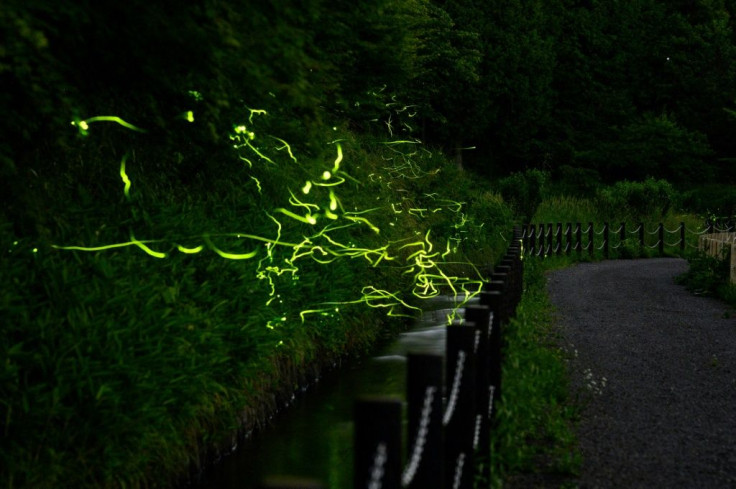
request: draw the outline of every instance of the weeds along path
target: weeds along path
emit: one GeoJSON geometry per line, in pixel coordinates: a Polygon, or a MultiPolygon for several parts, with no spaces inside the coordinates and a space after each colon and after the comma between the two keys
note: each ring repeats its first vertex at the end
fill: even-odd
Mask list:
{"type": "Polygon", "coordinates": [[[724,304],[708,298],[693,296],[673,280],[688,268],[684,259],[660,259],[607,261],[600,263],[581,264],[551,273],[548,284],[551,300],[556,307],[563,344],[570,352],[571,389],[581,402],[581,416],[578,432],[583,458],[579,488],[717,488],[736,487],[736,314],[724,304]]]}

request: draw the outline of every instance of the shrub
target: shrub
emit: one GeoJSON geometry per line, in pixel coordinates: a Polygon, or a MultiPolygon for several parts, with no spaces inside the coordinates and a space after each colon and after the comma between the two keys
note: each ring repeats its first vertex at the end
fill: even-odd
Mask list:
{"type": "Polygon", "coordinates": [[[531,169],[523,172],[514,173],[508,177],[501,179],[496,185],[498,190],[506,201],[512,206],[516,213],[528,219],[533,216],[537,207],[545,196],[547,184],[549,180],[549,173],[535,169],[531,169]]]}

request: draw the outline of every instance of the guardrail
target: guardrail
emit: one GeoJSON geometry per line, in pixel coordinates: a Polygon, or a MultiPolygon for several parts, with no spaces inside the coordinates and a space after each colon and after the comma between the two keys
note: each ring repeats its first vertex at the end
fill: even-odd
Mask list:
{"type": "MultiPolygon", "coordinates": [[[[358,489],[466,489],[490,487],[491,431],[494,421],[494,407],[501,395],[502,385],[501,375],[503,330],[514,313],[523,290],[522,229],[515,227],[512,244],[499,264],[489,271],[488,280],[480,296],[479,305],[466,306],[464,319],[447,326],[445,356],[409,353],[407,360],[407,445],[406,464],[402,466],[402,401],[398,399],[367,398],[356,400],[354,414],[354,467],[353,488],[358,489]]],[[[317,480],[281,479],[268,481],[261,487],[271,489],[325,489],[317,480]]]]}
{"type": "Polygon", "coordinates": [[[702,252],[710,256],[720,259],[729,259],[730,254],[730,284],[736,284],[736,232],[720,232],[718,233],[705,234],[699,237],[698,248],[702,252]]]}
{"type": "Polygon", "coordinates": [[[703,230],[688,230],[682,221],[676,229],[669,230],[660,222],[654,230],[646,230],[644,223],[638,223],[633,230],[625,222],[619,223],[618,228],[613,230],[607,222],[598,227],[592,222],[587,222],[587,226],[584,230],[581,223],[559,223],[526,224],[522,230],[523,253],[525,257],[569,254],[574,251],[581,255],[584,251],[592,255],[597,251],[602,251],[605,258],[609,257],[611,250],[620,248],[628,243],[635,243],[641,248],[657,249],[660,255],[664,254],[666,248],[679,248],[682,252],[687,248],[697,248],[697,240],[688,240],[688,234],[700,235],[726,231],[734,228],[719,228],[710,222],[703,230]]]}

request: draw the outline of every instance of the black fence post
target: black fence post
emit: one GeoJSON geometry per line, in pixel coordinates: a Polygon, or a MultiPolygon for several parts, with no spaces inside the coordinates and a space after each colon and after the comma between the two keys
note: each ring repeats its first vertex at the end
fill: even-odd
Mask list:
{"type": "Polygon", "coordinates": [[[665,254],[664,253],[664,225],[661,223],[659,223],[658,233],[659,243],[659,250],[660,256],[665,254]]]}
{"type": "Polygon", "coordinates": [[[576,243],[577,251],[579,255],[582,253],[582,236],[581,223],[577,221],[576,226],[577,224],[576,231],[576,243]]]}
{"type": "Polygon", "coordinates": [[[481,305],[465,307],[465,319],[475,324],[478,343],[476,355],[476,431],[475,448],[476,458],[475,462],[476,472],[488,486],[490,482],[490,417],[492,397],[490,378],[490,341],[492,330],[492,315],[488,306],[481,305]]]}
{"type": "Polygon", "coordinates": [[[354,413],[354,489],[371,489],[378,486],[384,489],[399,489],[401,485],[401,436],[402,422],[401,401],[393,399],[379,398],[357,400],[355,404],[354,413]]]}
{"type": "Polygon", "coordinates": [[[604,256],[607,260],[609,257],[609,224],[608,222],[604,222],[603,233],[603,240],[604,256]]]}
{"type": "Polygon", "coordinates": [[[567,224],[566,235],[566,240],[567,244],[566,249],[565,251],[566,255],[570,255],[573,246],[572,241],[572,223],[568,222],[567,224]]]}
{"type": "Polygon", "coordinates": [[[625,222],[621,222],[620,233],[620,246],[623,246],[627,238],[626,228],[626,224],[625,222]]]}
{"type": "Polygon", "coordinates": [[[680,247],[681,251],[684,251],[686,247],[685,240],[686,235],[685,228],[685,224],[684,222],[680,222],[680,247]]]}
{"type": "Polygon", "coordinates": [[[536,227],[534,224],[530,224],[529,245],[529,249],[528,253],[532,256],[535,254],[536,248],[536,227]]]}
{"type": "Polygon", "coordinates": [[[402,486],[412,489],[422,489],[428,487],[437,487],[442,489],[444,481],[444,455],[442,395],[443,383],[443,359],[440,355],[410,354],[407,357],[407,397],[408,413],[407,464],[402,477],[402,486]]]}
{"type": "Polygon", "coordinates": [[[547,240],[547,250],[545,250],[545,255],[547,255],[552,254],[553,250],[553,240],[554,236],[553,227],[553,223],[548,223],[547,226],[547,231],[548,235],[547,240]]]}
{"type": "Polygon", "coordinates": [[[445,428],[445,488],[472,489],[474,476],[473,462],[474,440],[476,429],[476,402],[475,389],[476,385],[475,356],[476,331],[474,325],[467,323],[463,325],[454,324],[447,327],[446,377],[447,401],[443,421],[445,428]]]}
{"type": "Polygon", "coordinates": [[[562,240],[563,236],[562,227],[562,223],[558,222],[557,225],[557,232],[556,230],[557,237],[556,242],[557,240],[557,249],[556,253],[558,256],[562,254],[562,240]]]}
{"type": "Polygon", "coordinates": [[[643,249],[645,245],[645,234],[644,223],[640,221],[639,226],[639,237],[640,247],[643,249]]]}
{"type": "Polygon", "coordinates": [[[589,240],[588,247],[589,245],[589,255],[592,257],[594,254],[594,227],[592,222],[589,222],[588,234],[589,240]]]}
{"type": "Polygon", "coordinates": [[[539,223],[539,235],[538,246],[539,250],[537,254],[542,257],[544,257],[545,251],[545,224],[541,223],[540,225],[539,223]]]}

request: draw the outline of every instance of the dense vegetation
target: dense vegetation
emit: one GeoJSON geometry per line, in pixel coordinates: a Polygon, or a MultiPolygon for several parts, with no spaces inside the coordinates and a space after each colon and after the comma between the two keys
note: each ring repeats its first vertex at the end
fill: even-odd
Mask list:
{"type": "Polygon", "coordinates": [[[343,1],[119,2],[7,0],[0,11],[0,199],[0,249],[4,250],[0,296],[0,418],[0,479],[6,487],[166,485],[243,419],[252,423],[268,394],[293,387],[303,369],[359,352],[400,328],[423,297],[478,287],[480,269],[503,252],[513,219],[570,220],[679,220],[682,206],[723,217],[735,213],[736,54],[732,1],[449,1],[415,0],[343,1]]]}

